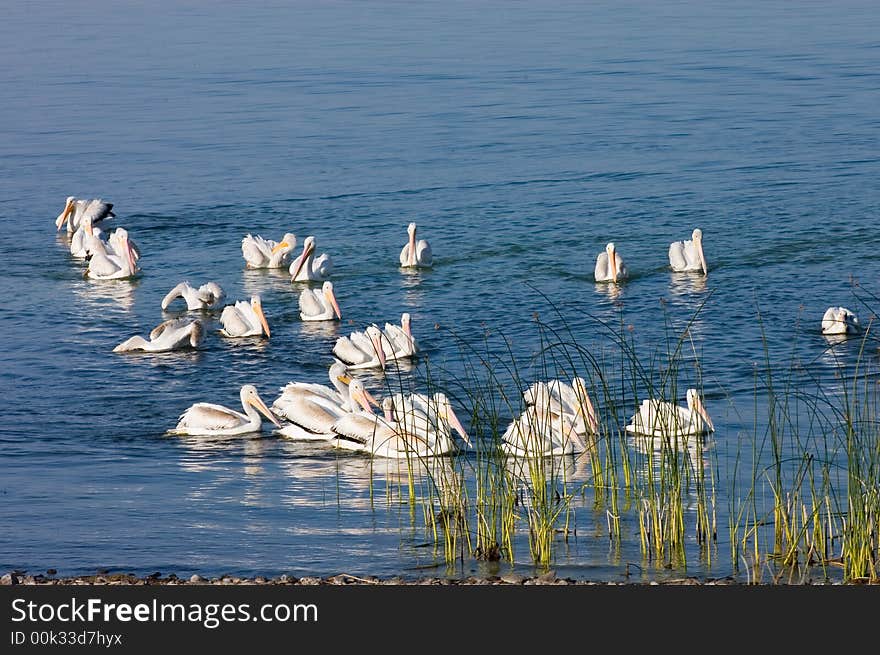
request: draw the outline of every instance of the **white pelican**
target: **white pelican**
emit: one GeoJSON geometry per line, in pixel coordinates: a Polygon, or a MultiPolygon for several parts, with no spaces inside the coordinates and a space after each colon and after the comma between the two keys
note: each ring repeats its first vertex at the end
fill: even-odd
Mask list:
{"type": "Polygon", "coordinates": [[[101,220],[116,217],[112,210],[113,204],[105,202],[101,199],[78,199],[73,196],[66,197],[65,207],[56,220],[56,227],[58,231],[66,224],[68,233],[73,234],[79,226],[83,217],[87,216],[91,219],[92,225],[96,226],[101,220]]]}
{"type": "Polygon", "coordinates": [[[244,414],[217,404],[199,402],[190,407],[181,415],[175,428],[168,431],[169,434],[184,435],[207,436],[215,435],[220,436],[240,434],[259,431],[263,422],[258,411],[276,425],[282,427],[279,421],[261,399],[254,385],[246,384],[241,387],[240,396],[244,414]]]}
{"type": "Polygon", "coordinates": [[[314,289],[304,289],[299,297],[300,318],[304,321],[319,321],[341,319],[341,313],[334,292],[332,281],[325,281],[320,290],[314,289]]]}
{"type": "Polygon", "coordinates": [[[700,399],[696,389],[691,388],[686,391],[687,407],[678,406],[670,402],[651,399],[643,400],[640,406],[625,429],[631,433],[652,436],[679,437],[694,436],[714,431],[714,425],[700,399]]]}
{"type": "Polygon", "coordinates": [[[220,321],[223,326],[220,333],[228,337],[260,336],[264,333],[267,338],[271,336],[268,323],[262,308],[261,297],[254,294],[249,301],[238,301],[233,305],[227,305],[223,310],[220,317],[220,321]]]}
{"type": "Polygon", "coordinates": [[[328,278],[331,274],[333,265],[330,256],[324,253],[315,259],[314,254],[316,244],[314,236],[307,236],[304,241],[302,253],[290,264],[289,270],[292,282],[305,281],[322,281],[328,278]]]}
{"type": "Polygon", "coordinates": [[[397,325],[386,322],[382,335],[381,341],[386,360],[405,359],[403,358],[412,357],[417,353],[418,349],[416,342],[411,330],[411,318],[409,312],[404,312],[401,316],[401,324],[397,325]]]}
{"type": "Polygon", "coordinates": [[[598,255],[596,263],[594,275],[597,282],[615,282],[628,276],[628,272],[622,257],[618,254],[614,242],[609,242],[606,246],[605,250],[598,255]]]}
{"type": "Polygon", "coordinates": [[[94,244],[96,249],[89,260],[86,276],[93,279],[121,279],[131,277],[137,274],[140,270],[136,262],[137,256],[133,247],[128,238],[127,232],[122,228],[117,228],[114,232],[117,236],[115,240],[115,246],[107,247],[99,240],[95,240],[94,244]],[[117,254],[111,254],[114,249],[117,254]]]}
{"type": "Polygon", "coordinates": [[[829,307],[824,314],[821,323],[821,330],[823,335],[836,335],[855,334],[859,332],[861,328],[858,317],[849,309],[841,307],[829,307]]]}
{"type": "Polygon", "coordinates": [[[428,268],[432,267],[433,259],[431,248],[427,241],[423,239],[416,241],[416,233],[417,227],[415,222],[410,222],[408,226],[407,231],[409,236],[408,241],[403,247],[400,253],[399,258],[400,266],[405,267],[428,268]]]}
{"type": "Polygon", "coordinates": [[[668,254],[670,265],[673,271],[682,272],[700,271],[705,275],[709,274],[703,250],[702,241],[702,233],[701,229],[697,228],[692,231],[692,240],[677,241],[670,244],[668,254]]]}
{"type": "Polygon", "coordinates": [[[198,319],[192,320],[171,319],[161,323],[152,330],[148,341],[139,335],[133,336],[114,347],[113,352],[126,352],[140,350],[147,352],[161,352],[198,347],[204,339],[205,330],[202,321],[198,319]]]}
{"type": "Polygon", "coordinates": [[[549,456],[578,453],[587,450],[589,437],[598,432],[598,422],[594,408],[582,378],[574,377],[571,386],[561,380],[535,383],[522,394],[527,408],[510,423],[501,437],[500,449],[509,455],[531,457],[549,456]]]}
{"type": "Polygon", "coordinates": [[[290,253],[296,249],[297,239],[293,233],[285,233],[280,241],[276,242],[270,239],[266,239],[259,235],[253,236],[249,233],[242,239],[241,246],[242,254],[246,262],[246,268],[256,269],[261,268],[283,268],[288,266],[290,253]]]}
{"type": "Polygon", "coordinates": [[[359,331],[353,332],[349,335],[337,338],[332,350],[333,354],[350,369],[377,368],[385,369],[386,359],[382,342],[382,331],[375,325],[369,325],[364,332],[359,331]]]}
{"type": "Polygon", "coordinates": [[[273,404],[273,408],[279,415],[288,420],[289,424],[276,431],[281,435],[295,440],[314,441],[329,441],[338,437],[332,428],[339,419],[361,408],[366,412],[371,412],[370,402],[376,402],[372,395],[367,392],[362,382],[341,374],[338,381],[348,383],[344,390],[345,402],[338,402],[323,394],[288,386],[282,389],[282,394],[273,404]]]}
{"type": "Polygon", "coordinates": [[[184,298],[188,310],[212,309],[225,299],[225,293],[218,283],[210,281],[196,288],[190,285],[188,281],[182,281],[169,291],[162,300],[161,305],[162,310],[167,310],[168,306],[177,298],[184,298]]]}

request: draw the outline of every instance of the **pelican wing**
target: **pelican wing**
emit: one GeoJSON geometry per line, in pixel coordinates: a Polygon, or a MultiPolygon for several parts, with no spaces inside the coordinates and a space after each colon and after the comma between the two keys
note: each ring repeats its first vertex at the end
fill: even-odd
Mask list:
{"type": "Polygon", "coordinates": [[[120,274],[122,267],[116,258],[110,256],[103,253],[95,253],[89,261],[88,274],[91,277],[105,278],[120,274]]]}
{"type": "Polygon", "coordinates": [[[93,226],[97,225],[100,221],[115,217],[115,215],[112,211],[113,204],[105,202],[101,198],[97,198],[89,201],[84,205],[81,213],[78,218],[78,224],[81,225],[84,218],[89,218],[93,226]]]}
{"type": "Polygon", "coordinates": [[[612,279],[612,275],[610,269],[609,259],[607,253],[603,251],[597,257],[594,275],[596,281],[602,281],[612,279]]]}
{"type": "Polygon", "coordinates": [[[372,359],[372,355],[360,348],[350,336],[339,336],[332,349],[333,354],[344,363],[348,365],[354,365],[366,363],[372,359]]]}
{"type": "Polygon", "coordinates": [[[223,310],[220,317],[220,321],[223,326],[223,332],[228,336],[243,336],[248,334],[252,331],[253,327],[245,314],[242,310],[242,305],[249,306],[242,301],[238,301],[235,305],[227,305],[223,310]]]}
{"type": "Polygon", "coordinates": [[[304,396],[295,396],[288,399],[282,404],[277,399],[272,408],[290,421],[313,433],[320,434],[330,434],[334,423],[347,412],[338,407],[334,408],[328,404],[317,402],[304,396]]]}
{"type": "Polygon", "coordinates": [[[201,402],[193,405],[180,416],[176,429],[195,428],[209,430],[221,430],[235,428],[247,422],[247,417],[222,405],[201,402]]]}
{"type": "Polygon", "coordinates": [[[309,289],[304,289],[299,296],[299,306],[301,314],[303,318],[308,317],[320,316],[326,313],[328,308],[325,305],[323,295],[319,290],[309,289]]]}
{"type": "Polygon", "coordinates": [[[242,240],[241,246],[243,256],[250,267],[262,267],[268,262],[271,256],[271,251],[274,244],[270,244],[267,240],[258,235],[254,236],[247,234],[242,240]]]}

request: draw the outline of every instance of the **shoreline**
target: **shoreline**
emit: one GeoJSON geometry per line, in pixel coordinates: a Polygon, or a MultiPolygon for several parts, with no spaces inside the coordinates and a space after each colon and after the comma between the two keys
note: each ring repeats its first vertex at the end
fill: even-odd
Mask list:
{"type": "Polygon", "coordinates": [[[582,586],[786,586],[855,586],[880,584],[868,580],[847,582],[806,580],[793,581],[747,582],[738,581],[730,577],[706,578],[687,577],[643,582],[633,581],[601,581],[559,577],[552,570],[539,576],[526,576],[512,573],[498,576],[453,578],[444,578],[428,576],[414,578],[365,576],[341,573],[325,577],[309,576],[297,577],[286,575],[274,577],[257,576],[253,577],[226,575],[206,578],[196,574],[186,578],[180,578],[174,573],[163,576],[159,573],[141,576],[130,573],[101,573],[71,576],[57,576],[51,573],[43,574],[29,574],[19,571],[9,572],[0,577],[0,586],[22,585],[27,586],[64,586],[87,585],[132,586],[221,586],[238,585],[261,586],[334,586],[357,585],[432,586],[466,586],[470,585],[495,586],[567,585],[582,586]]]}

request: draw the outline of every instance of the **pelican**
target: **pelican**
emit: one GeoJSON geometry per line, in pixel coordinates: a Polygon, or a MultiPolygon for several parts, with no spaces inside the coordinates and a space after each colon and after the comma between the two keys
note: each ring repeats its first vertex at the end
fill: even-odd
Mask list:
{"type": "Polygon", "coordinates": [[[701,271],[704,276],[708,274],[708,270],[703,250],[702,241],[702,233],[701,229],[697,228],[692,231],[692,240],[677,241],[670,244],[668,253],[670,265],[673,271],[682,272],[701,271]]]}
{"type": "Polygon", "coordinates": [[[405,267],[428,268],[432,267],[433,259],[431,248],[427,241],[423,239],[416,241],[416,233],[417,227],[415,222],[410,222],[407,229],[409,237],[408,241],[403,247],[400,253],[399,258],[400,266],[405,267]]]}
{"type": "Polygon", "coordinates": [[[260,397],[254,385],[246,384],[241,387],[240,396],[242,407],[246,410],[244,414],[218,404],[199,402],[191,406],[181,415],[175,428],[168,431],[168,434],[204,436],[228,436],[260,431],[262,423],[259,411],[280,429],[281,424],[260,397]]]}
{"type": "Polygon", "coordinates": [[[335,296],[332,282],[324,281],[321,290],[313,289],[304,289],[299,296],[300,316],[303,321],[319,321],[341,319],[341,313],[335,296]]]}
{"type": "Polygon", "coordinates": [[[338,338],[333,347],[332,351],[334,355],[351,369],[376,368],[385,368],[386,360],[382,343],[382,331],[375,325],[369,325],[365,331],[356,331],[347,336],[342,336],[338,338]]]}
{"type": "Polygon", "coordinates": [[[649,436],[682,437],[700,435],[714,430],[714,425],[700,399],[696,389],[687,389],[686,395],[687,407],[678,406],[671,402],[652,399],[643,400],[638,410],[626,427],[627,432],[649,436]]]}
{"type": "Polygon", "coordinates": [[[289,271],[291,275],[291,282],[306,281],[322,281],[328,278],[331,274],[333,265],[330,256],[323,252],[319,257],[315,258],[314,253],[316,247],[315,236],[307,236],[304,241],[302,253],[290,264],[289,271]]]}
{"type": "Polygon", "coordinates": [[[522,394],[527,408],[510,423],[501,437],[500,448],[509,455],[530,457],[551,456],[584,452],[588,447],[587,439],[598,432],[598,422],[594,408],[582,378],[576,376],[570,385],[561,380],[534,383],[522,394]]]}
{"type": "Polygon", "coordinates": [[[397,325],[386,322],[382,334],[382,338],[381,342],[386,360],[402,359],[414,356],[418,349],[415,339],[412,334],[411,329],[411,318],[409,312],[404,312],[401,316],[401,324],[397,325]]]}
{"type": "Polygon", "coordinates": [[[249,233],[242,239],[241,246],[242,254],[246,262],[246,268],[252,269],[263,268],[283,268],[288,266],[289,254],[295,250],[297,243],[297,237],[292,233],[285,233],[280,241],[276,242],[270,239],[266,239],[259,235],[253,236],[249,233]]]}
{"type": "Polygon", "coordinates": [[[842,307],[829,307],[824,314],[821,323],[821,330],[823,335],[834,335],[855,334],[859,332],[861,328],[858,317],[850,310],[841,306],[842,307]]]}
{"type": "Polygon", "coordinates": [[[137,274],[140,270],[136,262],[137,256],[133,246],[129,241],[127,231],[122,228],[118,228],[113,232],[118,235],[114,241],[115,245],[108,248],[98,239],[94,240],[95,250],[90,258],[88,267],[86,271],[86,276],[93,279],[121,279],[131,277],[137,274]],[[112,254],[115,249],[116,254],[112,254]]]}
{"type": "Polygon", "coordinates": [[[188,310],[213,309],[225,298],[225,293],[218,283],[210,281],[196,288],[190,285],[188,281],[182,281],[166,294],[161,303],[161,307],[164,312],[176,298],[184,298],[188,310]]]}
{"type": "Polygon", "coordinates": [[[615,282],[628,277],[628,272],[622,257],[618,254],[614,243],[610,242],[606,245],[605,251],[600,253],[597,258],[594,275],[597,282],[615,282]]]}
{"type": "Polygon", "coordinates": [[[86,200],[70,196],[66,198],[65,206],[61,214],[56,218],[56,227],[59,231],[66,224],[68,234],[73,234],[81,223],[83,217],[88,216],[95,227],[101,220],[116,217],[112,210],[113,204],[104,202],[101,198],[86,200]]]}
{"type": "Polygon", "coordinates": [[[147,352],[161,352],[198,347],[204,339],[204,325],[200,319],[190,320],[171,319],[161,323],[152,330],[148,341],[139,335],[133,336],[114,347],[113,352],[126,352],[139,350],[147,352]]]}
{"type": "Polygon", "coordinates": [[[282,394],[273,404],[273,409],[290,423],[276,431],[281,435],[295,440],[316,441],[331,441],[338,436],[333,430],[333,425],[341,418],[361,409],[371,414],[370,403],[376,401],[366,389],[361,381],[342,374],[337,380],[348,384],[345,390],[345,401],[340,403],[322,394],[290,387],[283,388],[282,394]]]}
{"type": "Polygon", "coordinates": [[[253,295],[249,301],[238,301],[233,305],[227,305],[223,310],[220,317],[220,321],[223,326],[220,333],[228,337],[260,336],[265,333],[266,337],[270,337],[270,329],[262,307],[260,295],[253,295]]]}

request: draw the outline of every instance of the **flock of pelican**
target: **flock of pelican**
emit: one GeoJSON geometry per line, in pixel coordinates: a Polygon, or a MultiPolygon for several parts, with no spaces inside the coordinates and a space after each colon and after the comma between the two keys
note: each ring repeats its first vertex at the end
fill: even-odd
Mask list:
{"type": "MultiPolygon", "coordinates": [[[[239,390],[243,413],[218,404],[197,402],[183,412],[169,435],[236,435],[261,431],[263,417],[273,423],[277,434],[290,439],[326,443],[329,447],[389,458],[444,455],[474,445],[445,394],[391,394],[379,401],[352,372],[375,367],[384,370],[389,361],[416,357],[418,348],[408,312],[401,314],[401,324],[369,325],[363,330],[338,337],[332,349],[333,362],[328,369],[329,385],[290,381],[270,405],[261,398],[255,386],[247,383],[239,390]]],[[[523,394],[524,410],[508,424],[500,439],[501,450],[511,456],[551,456],[584,452],[599,432],[599,419],[583,378],[575,377],[569,382],[558,379],[533,383],[523,394]]],[[[102,200],[68,197],[55,228],[68,230],[71,256],[88,261],[84,275],[94,280],[131,278],[139,273],[140,252],[123,227],[107,233],[102,228],[103,221],[114,217],[113,205],[102,200]]],[[[291,260],[298,244],[295,234],[288,232],[278,241],[247,233],[240,246],[246,268],[287,268],[291,282],[322,282],[320,289],[304,288],[299,297],[300,318],[304,321],[341,321],[342,315],[330,278],[334,262],[325,252],[317,256],[315,236],[305,237],[301,253],[291,260]]],[[[162,297],[161,308],[165,312],[178,299],[184,300],[187,312],[220,310],[220,333],[223,337],[270,337],[270,329],[259,294],[224,306],[226,296],[220,285],[212,280],[196,287],[183,280],[162,297]]],[[[687,389],[685,406],[653,399],[643,400],[624,429],[629,433],[653,436],[692,436],[714,431],[714,425],[696,389],[687,389]]],[[[200,347],[206,335],[201,318],[185,317],[162,321],[146,338],[136,334],[117,345],[113,352],[143,351],[158,352],[200,347]]],[[[670,243],[668,254],[671,270],[709,275],[700,229],[694,229],[690,239],[670,243]]],[[[409,222],[406,240],[398,256],[402,268],[432,268],[433,253],[426,239],[416,239],[417,224],[409,222]]],[[[626,264],[612,241],[597,257],[595,281],[617,283],[629,277],[626,264]]],[[[859,331],[858,317],[844,307],[829,307],[822,319],[822,334],[849,334],[859,331]]]]}

